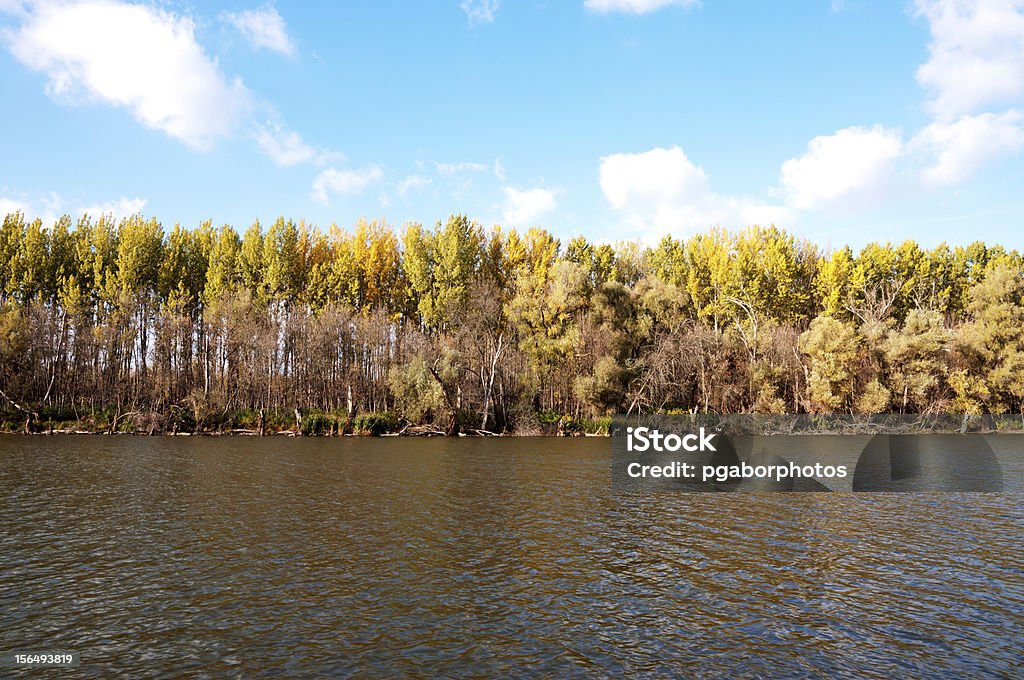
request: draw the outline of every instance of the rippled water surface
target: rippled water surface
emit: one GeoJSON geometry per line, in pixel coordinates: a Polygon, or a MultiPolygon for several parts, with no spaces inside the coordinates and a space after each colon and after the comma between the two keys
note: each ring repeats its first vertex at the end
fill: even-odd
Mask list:
{"type": "Polygon", "coordinates": [[[624,494],[611,492],[609,441],[541,439],[476,440],[49,437],[0,439],[0,649],[78,651],[83,663],[62,677],[302,676],[415,677],[547,676],[820,677],[1021,677],[1024,673],[1024,496],[1013,494],[624,494]]]}

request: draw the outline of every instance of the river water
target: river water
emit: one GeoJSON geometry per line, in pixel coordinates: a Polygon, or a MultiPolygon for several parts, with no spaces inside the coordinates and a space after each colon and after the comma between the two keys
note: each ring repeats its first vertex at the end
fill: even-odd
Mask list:
{"type": "MultiPolygon", "coordinates": [[[[1024,673],[1024,495],[991,493],[891,494],[872,493],[732,494],[614,492],[610,482],[611,447],[607,439],[396,439],[53,437],[0,437],[0,651],[74,651],[82,663],[60,677],[348,677],[645,676],[716,677],[1021,677],[1024,673]]],[[[38,675],[7,667],[0,674],[38,675]]]]}

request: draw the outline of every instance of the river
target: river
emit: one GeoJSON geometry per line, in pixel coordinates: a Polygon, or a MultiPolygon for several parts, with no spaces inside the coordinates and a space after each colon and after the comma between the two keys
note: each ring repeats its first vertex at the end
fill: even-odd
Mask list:
{"type": "MultiPolygon", "coordinates": [[[[62,436],[0,437],[0,650],[63,651],[80,654],[81,665],[61,671],[61,677],[495,677],[499,676],[866,677],[1020,677],[1024,672],[1024,495],[1008,493],[626,493],[613,491],[610,481],[611,447],[607,439],[330,439],[62,436]]],[[[36,677],[35,672],[4,668],[0,673],[36,677]]]]}

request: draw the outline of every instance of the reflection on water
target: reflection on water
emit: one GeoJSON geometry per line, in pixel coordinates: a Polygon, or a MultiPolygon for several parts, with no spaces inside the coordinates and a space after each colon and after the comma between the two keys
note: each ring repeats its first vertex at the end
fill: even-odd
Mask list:
{"type": "Polygon", "coordinates": [[[0,447],[0,649],[79,651],[83,665],[61,674],[86,677],[211,675],[346,676],[648,675],[930,677],[1024,674],[1024,562],[1020,550],[1024,497],[1012,494],[613,494],[608,440],[507,439],[497,440],[7,437],[0,447]]]}

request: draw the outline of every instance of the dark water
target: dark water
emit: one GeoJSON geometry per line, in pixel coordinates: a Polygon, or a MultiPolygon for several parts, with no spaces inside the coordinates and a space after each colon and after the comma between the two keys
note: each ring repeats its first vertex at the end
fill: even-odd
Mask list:
{"type": "Polygon", "coordinates": [[[78,668],[49,671],[62,677],[283,677],[679,676],[688,677],[1021,677],[1024,673],[1024,496],[1013,494],[613,494],[608,440],[492,440],[8,437],[0,440],[0,650],[75,651],[83,658],[78,668]]]}

